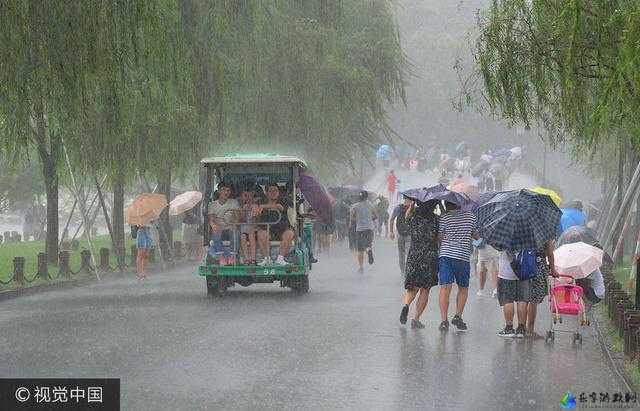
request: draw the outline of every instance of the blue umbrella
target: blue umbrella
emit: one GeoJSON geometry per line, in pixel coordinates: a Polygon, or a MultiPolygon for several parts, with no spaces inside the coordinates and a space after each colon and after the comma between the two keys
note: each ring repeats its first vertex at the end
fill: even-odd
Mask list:
{"type": "Polygon", "coordinates": [[[391,152],[391,148],[387,145],[381,145],[377,151],[376,156],[377,158],[382,159],[387,159],[389,156],[391,152]]]}
{"type": "Polygon", "coordinates": [[[562,214],[560,222],[563,232],[569,228],[575,226],[584,226],[586,222],[586,217],[584,213],[580,210],[573,208],[561,208],[562,214]]]}
{"type": "Polygon", "coordinates": [[[524,189],[496,193],[493,197],[476,209],[478,229],[481,235],[490,245],[499,250],[508,250],[513,251],[542,249],[547,242],[555,237],[556,229],[562,213],[554,203],[549,196],[535,193],[524,189]]]}

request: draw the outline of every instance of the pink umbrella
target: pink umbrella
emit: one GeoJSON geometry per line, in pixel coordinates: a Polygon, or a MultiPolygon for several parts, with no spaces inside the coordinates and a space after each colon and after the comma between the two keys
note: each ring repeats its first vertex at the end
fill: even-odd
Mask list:
{"type": "Polygon", "coordinates": [[[175,216],[183,213],[192,209],[201,201],[203,196],[201,192],[197,191],[188,191],[184,193],[177,196],[170,202],[169,215],[175,216]]]}
{"type": "Polygon", "coordinates": [[[556,270],[561,274],[572,276],[577,279],[586,277],[601,266],[604,254],[603,250],[583,242],[577,242],[563,245],[554,251],[554,257],[556,270]]]}
{"type": "Polygon", "coordinates": [[[458,181],[453,184],[448,190],[452,191],[465,194],[474,202],[478,202],[480,195],[480,191],[477,186],[468,184],[462,181],[458,181]]]}

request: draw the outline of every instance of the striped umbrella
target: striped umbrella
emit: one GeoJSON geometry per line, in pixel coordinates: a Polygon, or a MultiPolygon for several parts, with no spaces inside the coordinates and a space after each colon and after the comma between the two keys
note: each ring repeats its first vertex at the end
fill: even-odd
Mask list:
{"type": "Polygon", "coordinates": [[[523,189],[496,193],[493,197],[481,205],[476,210],[478,227],[480,234],[490,245],[499,250],[506,250],[517,251],[530,249],[537,250],[542,249],[547,241],[553,239],[562,213],[548,195],[539,194],[523,189]]]}

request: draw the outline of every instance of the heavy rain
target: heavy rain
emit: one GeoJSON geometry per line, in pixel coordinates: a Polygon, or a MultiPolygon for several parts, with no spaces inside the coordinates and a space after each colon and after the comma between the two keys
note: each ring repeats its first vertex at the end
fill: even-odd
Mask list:
{"type": "Polygon", "coordinates": [[[0,404],[0,409],[192,410],[371,409],[532,410],[637,408],[640,377],[640,294],[636,293],[640,260],[640,31],[639,1],[410,0],[174,0],[64,1],[8,0],[0,4],[0,404]]]}

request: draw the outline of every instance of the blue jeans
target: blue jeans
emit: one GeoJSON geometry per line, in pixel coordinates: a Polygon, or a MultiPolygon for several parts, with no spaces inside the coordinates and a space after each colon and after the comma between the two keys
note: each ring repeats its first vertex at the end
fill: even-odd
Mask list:
{"type": "Polygon", "coordinates": [[[211,251],[216,254],[224,254],[225,257],[229,257],[231,253],[231,249],[235,249],[235,238],[233,230],[228,229],[226,230],[221,230],[216,232],[212,232],[212,236],[211,237],[213,244],[211,251]],[[231,241],[231,246],[227,247],[223,246],[223,241],[231,241]]]}

